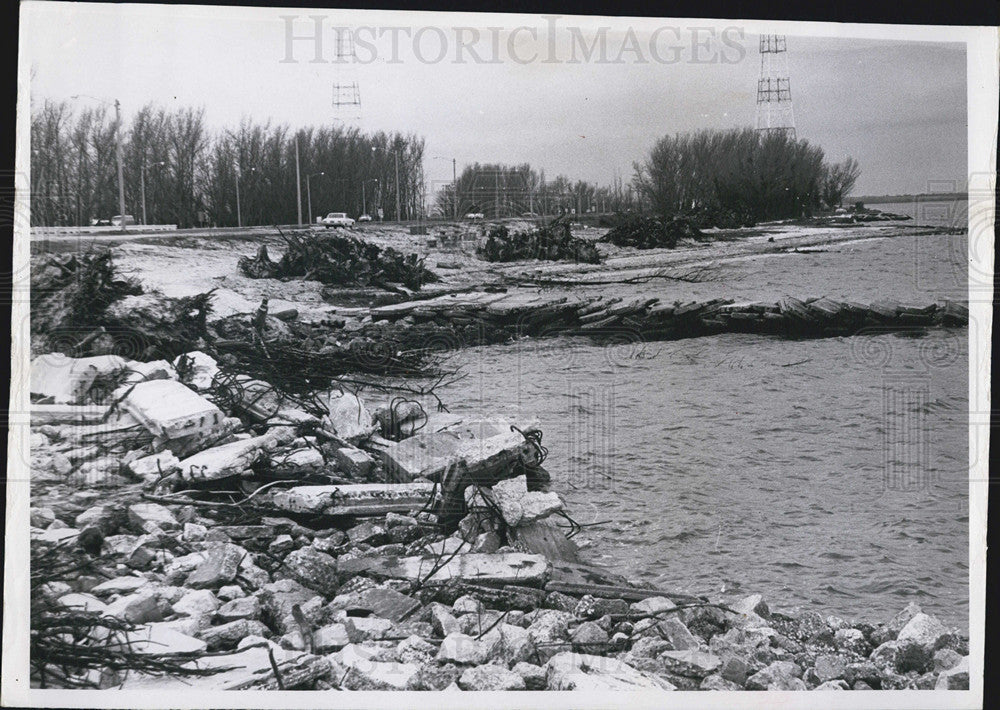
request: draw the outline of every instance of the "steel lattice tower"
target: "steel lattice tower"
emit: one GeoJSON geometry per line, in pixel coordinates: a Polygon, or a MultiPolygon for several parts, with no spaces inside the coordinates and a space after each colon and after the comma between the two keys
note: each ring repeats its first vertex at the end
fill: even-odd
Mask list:
{"type": "Polygon", "coordinates": [[[334,110],[334,119],[342,121],[357,120],[361,119],[361,102],[359,86],[356,73],[356,56],[352,28],[338,28],[336,35],[336,52],[334,63],[336,72],[333,87],[332,103],[334,110]]]}
{"type": "Polygon", "coordinates": [[[761,60],[761,68],[757,91],[756,118],[756,129],[762,132],[785,132],[795,139],[795,126],[788,69],[786,36],[782,35],[761,35],[759,48],[761,60]]]}

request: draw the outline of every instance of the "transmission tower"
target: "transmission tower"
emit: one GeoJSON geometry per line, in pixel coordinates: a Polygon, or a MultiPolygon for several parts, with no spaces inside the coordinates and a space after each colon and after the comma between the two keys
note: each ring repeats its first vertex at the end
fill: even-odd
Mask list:
{"type": "Polygon", "coordinates": [[[361,102],[359,86],[357,78],[357,63],[352,28],[338,28],[336,35],[336,50],[334,62],[335,74],[332,90],[333,94],[332,99],[335,120],[344,122],[361,120],[361,102]]]}
{"type": "Polygon", "coordinates": [[[757,91],[756,118],[756,129],[765,133],[774,132],[788,133],[791,138],[795,139],[795,126],[788,69],[786,36],[782,35],[761,35],[759,47],[761,62],[761,68],[757,91]]]}

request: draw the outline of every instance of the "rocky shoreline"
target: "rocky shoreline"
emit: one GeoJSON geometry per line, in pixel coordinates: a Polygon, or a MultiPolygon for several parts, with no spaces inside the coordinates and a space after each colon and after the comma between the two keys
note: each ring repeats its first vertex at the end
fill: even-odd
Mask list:
{"type": "Polygon", "coordinates": [[[240,397],[222,396],[217,363],[201,352],[169,362],[129,362],[110,356],[33,363],[31,546],[32,564],[32,683],[37,687],[358,690],[771,690],[966,689],[969,683],[968,638],[911,604],[891,619],[873,622],[849,621],[811,611],[782,613],[755,594],[730,604],[668,591],[644,589],[581,559],[571,539],[575,524],[541,466],[545,453],[537,427],[473,421],[397,401],[367,403],[349,392],[326,393],[319,414],[292,406],[261,381],[245,382],[240,397]]]}

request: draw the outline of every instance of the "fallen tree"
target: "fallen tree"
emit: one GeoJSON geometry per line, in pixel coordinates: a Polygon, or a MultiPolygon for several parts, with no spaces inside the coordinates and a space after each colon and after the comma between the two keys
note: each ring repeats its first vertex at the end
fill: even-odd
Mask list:
{"type": "Polygon", "coordinates": [[[478,257],[491,262],[506,262],[529,259],[556,261],[563,260],[596,264],[600,262],[600,256],[593,242],[571,236],[569,223],[557,221],[529,232],[512,232],[504,225],[494,225],[488,233],[485,241],[478,246],[476,252],[478,257]]]}
{"type": "Polygon", "coordinates": [[[391,247],[380,247],[353,237],[331,234],[316,235],[308,232],[292,232],[287,234],[279,232],[288,246],[278,262],[271,261],[265,244],[261,246],[254,257],[239,257],[238,266],[245,275],[252,278],[275,278],[298,277],[331,285],[379,286],[391,289],[388,284],[401,284],[412,290],[418,290],[423,284],[435,282],[440,278],[424,266],[424,260],[413,253],[405,255],[391,247]]]}
{"type": "Polygon", "coordinates": [[[706,237],[689,219],[679,217],[668,221],[653,216],[627,215],[619,225],[611,229],[600,241],[604,243],[611,243],[619,246],[643,249],[658,248],[675,248],[681,238],[700,240],[706,237]]]}

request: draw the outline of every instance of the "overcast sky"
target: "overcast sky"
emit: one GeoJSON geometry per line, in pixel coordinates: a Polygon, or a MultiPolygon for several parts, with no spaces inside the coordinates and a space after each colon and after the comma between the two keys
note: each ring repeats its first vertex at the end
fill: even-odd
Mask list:
{"type": "MultiPolygon", "coordinates": [[[[630,178],[633,161],[642,158],[660,135],[754,124],[760,23],[709,23],[690,20],[473,15],[172,6],[121,6],[30,2],[22,5],[22,46],[32,69],[32,100],[65,99],[78,93],[121,100],[126,117],[148,101],[170,107],[204,106],[210,129],[234,126],[245,116],[297,127],[342,122],[344,115],[332,106],[333,84],[357,80],[362,102],[360,119],[346,118],[363,129],[414,132],[427,138],[427,177],[435,183],[451,180],[451,158],[466,162],[530,163],[552,176],[559,173],[608,185],[616,173],[630,178]],[[357,64],[336,64],[336,26],[349,26],[355,31],[357,64]],[[313,36],[313,15],[322,18],[319,60],[313,39],[292,40],[289,56],[288,35],[313,36]]],[[[964,186],[967,174],[966,51],[962,43],[847,38],[787,26],[789,71],[798,136],[821,146],[832,161],[854,156],[864,170],[854,194],[912,193],[964,186]]]]}

